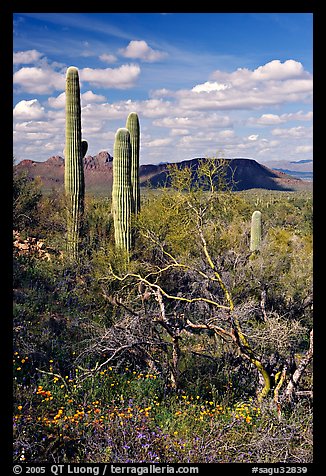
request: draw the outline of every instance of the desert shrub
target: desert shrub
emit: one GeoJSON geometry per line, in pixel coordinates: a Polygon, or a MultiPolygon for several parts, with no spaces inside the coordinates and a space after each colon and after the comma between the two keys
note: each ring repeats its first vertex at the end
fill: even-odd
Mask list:
{"type": "Polygon", "coordinates": [[[62,191],[52,190],[47,194],[42,196],[37,206],[38,224],[34,231],[34,235],[45,240],[48,246],[52,246],[60,250],[65,250],[66,218],[65,199],[62,191]]]}
{"type": "Polygon", "coordinates": [[[86,249],[89,255],[94,251],[102,248],[106,248],[109,242],[113,240],[113,220],[111,212],[111,204],[109,198],[96,198],[86,195],[85,200],[85,210],[83,230],[83,245],[86,249]]]}
{"type": "MultiPolygon", "coordinates": [[[[240,346],[235,344],[231,334],[214,334],[212,324],[229,331],[232,325],[223,290],[214,275],[216,269],[235,302],[234,312],[250,345],[270,372],[278,372],[284,364],[295,367],[308,349],[312,315],[308,299],[311,293],[312,245],[309,229],[311,199],[270,193],[258,197],[254,194],[191,190],[187,188],[151,191],[143,196],[141,213],[135,222],[136,245],[130,262],[114,247],[108,200],[90,198],[86,203],[84,248],[77,263],[69,263],[64,260],[41,261],[32,256],[14,256],[14,460],[30,462],[120,462],[209,463],[213,462],[306,463],[312,461],[312,408],[310,399],[297,397],[289,406],[282,401],[280,415],[271,394],[260,402],[256,398],[259,391],[259,372],[249,359],[243,358],[240,346]],[[249,250],[250,218],[258,198],[262,198],[263,237],[261,251],[251,259],[249,250]],[[164,310],[160,306],[158,286],[174,299],[163,298],[164,310]],[[210,266],[204,251],[203,236],[212,260],[214,269],[210,266]],[[175,371],[178,383],[174,386],[171,377],[175,371]],[[261,303],[262,291],[266,291],[265,302],[261,303]]],[[[64,239],[61,201],[50,196],[38,204],[40,214],[39,231],[59,245],[64,239]]],[[[301,381],[304,390],[312,386],[310,365],[301,381]]]]}
{"type": "Polygon", "coordinates": [[[24,231],[27,233],[31,230],[38,224],[39,220],[37,212],[37,207],[42,195],[41,188],[41,182],[37,179],[33,180],[28,177],[27,173],[20,172],[14,169],[13,176],[13,228],[18,231],[24,231]]]}

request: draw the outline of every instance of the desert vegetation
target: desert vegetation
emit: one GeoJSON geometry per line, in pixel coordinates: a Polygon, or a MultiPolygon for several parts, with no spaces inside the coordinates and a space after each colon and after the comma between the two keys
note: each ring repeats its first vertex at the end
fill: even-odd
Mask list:
{"type": "Polygon", "coordinates": [[[82,184],[82,143],[80,137],[74,147],[78,156],[66,182],[66,194],[55,192],[43,196],[40,184],[14,171],[14,257],[13,280],[14,295],[13,320],[14,346],[14,462],[220,463],[236,462],[267,463],[312,463],[312,359],[313,355],[312,312],[312,196],[310,192],[287,192],[260,190],[231,192],[223,159],[209,158],[200,161],[198,169],[169,167],[169,186],[158,189],[143,188],[141,196],[136,174],[139,159],[139,120],[133,112],[116,135],[112,194],[105,197],[90,196],[80,186],[71,186],[73,177],[82,184]]]}

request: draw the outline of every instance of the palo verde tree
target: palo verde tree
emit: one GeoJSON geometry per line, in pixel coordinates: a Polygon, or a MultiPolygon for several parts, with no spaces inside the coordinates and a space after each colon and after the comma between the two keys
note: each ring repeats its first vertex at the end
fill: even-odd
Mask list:
{"type": "MultiPolygon", "coordinates": [[[[236,352],[258,377],[257,396],[259,401],[270,395],[279,403],[279,394],[286,380],[291,381],[293,371],[285,361],[273,363],[273,358],[266,358],[250,335],[250,328],[246,323],[247,318],[241,301],[231,293],[230,271],[224,268],[224,257],[212,254],[212,221],[222,220],[235,213],[231,206],[232,200],[239,200],[227,190],[219,191],[215,175],[223,176],[227,162],[209,158],[200,163],[195,175],[192,169],[172,167],[170,171],[171,188],[161,191],[156,203],[148,207],[149,212],[158,217],[154,224],[146,218],[146,207],[141,211],[138,224],[143,253],[128,272],[121,274],[111,266],[107,275],[101,279],[103,286],[114,290],[114,297],[106,295],[120,310],[125,319],[124,325],[129,331],[136,322],[138,331],[128,343],[121,341],[121,322],[110,330],[113,342],[119,334],[119,347],[114,351],[114,356],[128,348],[142,356],[147,355],[153,366],[158,365],[152,353],[154,348],[168,349],[169,358],[170,384],[177,389],[180,382],[180,363],[186,351],[183,343],[188,339],[193,340],[197,335],[205,339],[214,335],[217,340],[236,352]],[[189,252],[184,254],[180,245],[179,234],[189,252]],[[155,207],[159,202],[162,210],[155,207]]],[[[244,246],[242,265],[248,265],[248,253],[244,246]]],[[[304,361],[306,366],[311,359],[312,349],[304,361]]],[[[241,258],[237,258],[238,267],[241,258]]],[[[286,394],[293,394],[291,389],[286,394]]]]}

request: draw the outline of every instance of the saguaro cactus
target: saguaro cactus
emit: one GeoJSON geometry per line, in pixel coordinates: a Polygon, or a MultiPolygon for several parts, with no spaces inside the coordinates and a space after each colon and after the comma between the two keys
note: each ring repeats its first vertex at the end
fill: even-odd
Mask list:
{"type": "Polygon", "coordinates": [[[136,112],[131,112],[128,116],[126,123],[126,127],[129,131],[130,135],[131,151],[131,180],[133,200],[133,212],[137,215],[140,210],[140,196],[139,173],[139,161],[140,139],[140,129],[138,116],[136,112]]]}
{"type": "Polygon", "coordinates": [[[251,252],[255,252],[259,251],[261,242],[261,212],[257,210],[253,212],[251,222],[251,229],[250,246],[250,250],[251,252]]]}
{"type": "Polygon", "coordinates": [[[133,202],[131,180],[131,151],[130,134],[127,128],[121,128],[116,131],[114,146],[112,198],[112,210],[114,222],[115,236],[115,241],[116,247],[124,250],[128,253],[130,252],[132,243],[131,224],[131,217],[133,209],[133,202]]]}
{"type": "Polygon", "coordinates": [[[84,211],[84,200],[85,188],[83,158],[87,150],[87,142],[81,140],[81,117],[80,90],[78,69],[72,66],[67,69],[66,78],[66,132],[65,155],[65,191],[68,203],[67,230],[67,249],[68,255],[72,258],[76,258],[78,254],[78,249],[81,225],[84,211]]]}

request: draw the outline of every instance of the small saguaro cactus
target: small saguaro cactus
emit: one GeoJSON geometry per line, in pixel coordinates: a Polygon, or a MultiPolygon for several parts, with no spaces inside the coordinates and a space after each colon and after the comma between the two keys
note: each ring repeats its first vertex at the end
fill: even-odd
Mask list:
{"type": "Polygon", "coordinates": [[[80,93],[79,76],[77,67],[72,66],[67,69],[66,78],[66,131],[65,154],[65,191],[68,203],[67,230],[67,250],[68,256],[74,259],[77,258],[81,227],[84,210],[84,200],[85,188],[83,158],[86,154],[88,145],[86,141],[82,141],[81,136],[81,114],[80,93]]]}
{"type": "Polygon", "coordinates": [[[113,161],[113,174],[112,197],[112,210],[114,223],[115,237],[115,241],[116,247],[126,251],[128,254],[131,250],[132,244],[131,219],[133,208],[133,202],[131,180],[131,151],[130,134],[127,128],[119,128],[116,133],[114,142],[113,161]]]}
{"type": "Polygon", "coordinates": [[[251,226],[250,247],[250,251],[253,253],[259,251],[261,242],[261,212],[257,210],[253,212],[251,220],[251,226]]]}
{"type": "Polygon", "coordinates": [[[137,215],[140,210],[140,196],[139,173],[139,161],[140,139],[140,129],[138,116],[136,112],[131,112],[128,116],[126,123],[126,127],[129,131],[130,135],[131,151],[131,180],[133,199],[133,205],[134,207],[133,212],[137,215]]]}

